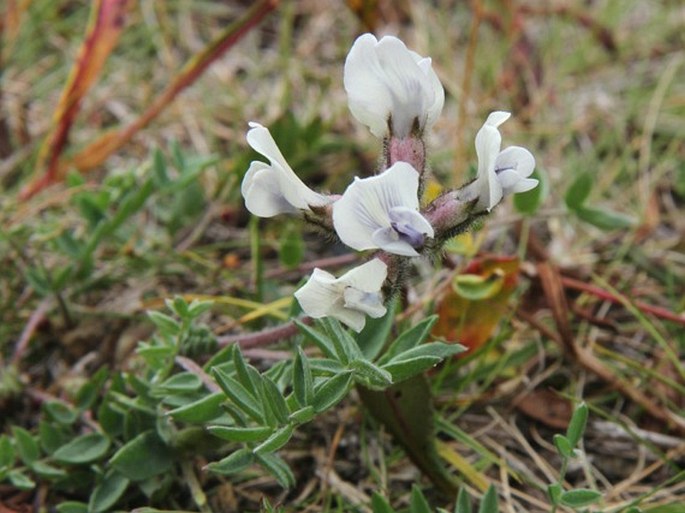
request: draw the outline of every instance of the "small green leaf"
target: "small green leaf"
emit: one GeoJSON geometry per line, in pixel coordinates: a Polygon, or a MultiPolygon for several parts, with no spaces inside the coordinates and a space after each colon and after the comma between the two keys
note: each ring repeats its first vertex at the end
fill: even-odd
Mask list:
{"type": "Polygon", "coordinates": [[[481,501],[479,506],[478,513],[498,513],[499,511],[496,488],[491,484],[488,489],[484,495],[481,501]]]}
{"type": "Polygon", "coordinates": [[[59,401],[50,401],[44,404],[44,406],[46,412],[51,419],[63,425],[70,425],[74,423],[78,417],[77,413],[74,409],[59,401]]]}
{"type": "Polygon", "coordinates": [[[418,486],[414,485],[413,484],[412,488],[410,500],[410,511],[413,513],[432,513],[431,509],[425,497],[418,486]]]}
{"type": "Polygon", "coordinates": [[[293,321],[300,331],[314,343],[324,354],[327,357],[337,361],[338,359],[335,346],[333,342],[330,338],[311,327],[303,323],[296,319],[293,321]]]}
{"type": "Polygon", "coordinates": [[[526,215],[531,215],[535,214],[548,195],[549,189],[547,174],[541,169],[537,168],[530,177],[538,179],[540,183],[534,188],[525,192],[515,194],[513,198],[514,208],[520,213],[526,215]]]}
{"type": "Polygon", "coordinates": [[[262,384],[262,392],[263,404],[268,407],[273,414],[279,424],[284,424],[288,422],[289,411],[284,398],[277,386],[271,379],[264,377],[262,384]]]}
{"type": "Polygon", "coordinates": [[[583,436],[587,423],[589,412],[588,406],[582,401],[575,409],[567,429],[566,436],[572,448],[577,446],[583,436]]]}
{"type": "Polygon", "coordinates": [[[468,493],[465,488],[461,487],[459,490],[457,498],[455,505],[454,513],[472,513],[471,499],[468,493]]]}
{"type": "Polygon", "coordinates": [[[107,367],[101,367],[98,371],[93,374],[88,381],[81,386],[77,392],[75,402],[76,407],[80,410],[83,411],[90,409],[94,404],[98,397],[98,395],[104,384],[109,374],[107,367]]]}
{"type": "Polygon", "coordinates": [[[100,513],[109,510],[119,499],[124,493],[129,483],[129,479],[116,472],[110,472],[105,476],[103,480],[93,491],[90,497],[88,508],[88,513],[100,513]]]}
{"type": "Polygon", "coordinates": [[[390,345],[388,349],[378,361],[379,365],[385,363],[401,353],[403,353],[423,343],[428,337],[434,324],[439,318],[435,315],[426,318],[414,326],[405,331],[390,345]]]}
{"type": "Polygon", "coordinates": [[[61,447],[53,454],[53,458],[61,463],[78,464],[87,463],[96,460],[105,455],[109,448],[110,444],[109,438],[99,433],[95,432],[79,436],[61,447]]]}
{"type": "Polygon", "coordinates": [[[257,455],[257,460],[265,469],[271,473],[284,488],[291,488],[295,483],[295,479],[291,469],[284,460],[275,454],[271,453],[261,454],[257,455]]]}
{"type": "Polygon", "coordinates": [[[246,363],[238,346],[234,344],[233,349],[233,358],[234,366],[238,381],[248,391],[253,394],[256,394],[257,390],[259,390],[261,382],[261,376],[257,373],[250,372],[248,364],[246,363]]]}
{"type": "Polygon", "coordinates": [[[488,276],[484,276],[475,274],[459,274],[455,276],[452,283],[453,289],[460,297],[472,301],[481,301],[489,299],[498,294],[502,289],[504,282],[504,273],[495,271],[488,276]]]}
{"type": "Polygon", "coordinates": [[[294,431],[294,425],[288,424],[274,432],[270,437],[255,448],[253,452],[258,455],[275,452],[286,444],[292,436],[294,431]]]}
{"type": "Polygon", "coordinates": [[[119,449],[112,457],[110,463],[122,475],[133,481],[142,481],[161,474],[167,471],[172,467],[174,459],[170,448],[165,445],[154,431],[148,431],[139,435],[119,449]]]}
{"type": "Polygon", "coordinates": [[[580,219],[601,229],[606,231],[620,229],[626,229],[633,226],[637,223],[633,217],[606,209],[602,209],[589,207],[579,207],[574,211],[580,219]]]}
{"type": "Polygon", "coordinates": [[[311,406],[307,406],[295,411],[289,415],[289,421],[294,422],[298,424],[302,424],[308,422],[312,420],[315,414],[314,408],[311,406]]]}
{"type": "Polygon", "coordinates": [[[211,420],[221,415],[222,411],[220,407],[221,403],[225,400],[225,396],[222,392],[217,392],[206,396],[198,400],[171,410],[169,413],[174,419],[185,422],[194,423],[203,423],[211,420]]]}
{"type": "Polygon", "coordinates": [[[42,461],[36,461],[30,467],[32,471],[40,477],[47,479],[58,479],[66,476],[67,474],[64,470],[50,465],[42,461]]]}
{"type": "Polygon", "coordinates": [[[182,372],[170,377],[159,385],[159,390],[163,392],[174,393],[187,393],[199,390],[202,386],[202,381],[198,376],[190,372],[182,372]]]}
{"type": "Polygon", "coordinates": [[[376,359],[385,345],[393,325],[395,317],[395,313],[396,299],[388,302],[386,314],[378,319],[368,318],[364,327],[360,333],[356,335],[356,341],[364,356],[367,360],[372,361],[376,359]]]}
{"type": "Polygon", "coordinates": [[[274,430],[270,427],[240,427],[214,425],[206,427],[210,433],[218,437],[229,441],[238,442],[259,442],[264,440],[272,434],[274,430]]]}
{"type": "Polygon", "coordinates": [[[565,202],[569,209],[576,210],[582,206],[589,196],[595,181],[589,172],[583,172],[577,177],[567,191],[565,197],[565,202]]]}
{"type": "Polygon", "coordinates": [[[26,430],[17,426],[12,426],[12,432],[18,453],[20,458],[25,464],[29,465],[35,461],[40,457],[40,449],[38,444],[32,435],[26,430]]]}
{"type": "Polygon", "coordinates": [[[82,502],[74,501],[66,501],[56,505],[56,511],[59,513],[88,513],[88,505],[82,502]]]}
{"type": "Polygon", "coordinates": [[[363,355],[357,343],[348,330],[344,328],[338,320],[332,317],[325,317],[318,321],[324,328],[335,345],[341,362],[346,363],[357,358],[362,359],[363,355]]]}
{"type": "Polygon", "coordinates": [[[8,473],[7,477],[12,484],[16,487],[21,490],[32,490],[35,486],[35,482],[33,481],[21,471],[15,470],[8,473]]]}
{"type": "Polygon", "coordinates": [[[322,385],[316,388],[314,392],[314,396],[312,405],[317,414],[329,409],[342,400],[349,390],[350,385],[352,381],[352,373],[348,371],[337,375],[329,379],[322,385]]]}
{"type": "Polygon", "coordinates": [[[559,434],[555,434],[553,438],[553,442],[558,452],[562,458],[567,459],[573,457],[573,446],[567,437],[563,435],[559,434]]]}
{"type": "Polygon", "coordinates": [[[310,405],[313,398],[313,379],[311,369],[309,364],[309,360],[304,354],[301,347],[298,346],[296,355],[293,364],[293,392],[298,404],[302,407],[310,405]]]}
{"type": "Polygon", "coordinates": [[[210,310],[214,306],[214,302],[209,300],[203,301],[198,300],[194,299],[188,307],[188,316],[191,318],[195,318],[199,316],[203,313],[210,310]]]}
{"type": "Polygon", "coordinates": [[[349,368],[355,371],[355,377],[360,376],[370,388],[379,389],[384,389],[393,384],[393,377],[391,373],[381,368],[366,360],[357,359],[351,362],[349,368]]]}
{"type": "Polygon", "coordinates": [[[385,498],[377,492],[373,492],[371,504],[373,513],[396,513],[394,509],[390,505],[385,498]]]}
{"type": "Polygon", "coordinates": [[[244,470],[254,463],[255,457],[252,451],[248,448],[243,448],[229,455],[218,462],[214,462],[207,465],[207,469],[212,472],[223,475],[232,475],[240,472],[244,470]]]}
{"type": "Polygon", "coordinates": [[[11,441],[7,435],[0,435],[0,469],[12,466],[15,458],[15,452],[13,447],[11,441]]]}
{"type": "Polygon", "coordinates": [[[157,311],[147,311],[148,318],[154,323],[161,333],[173,336],[179,334],[182,326],[174,319],[170,316],[157,311]]]}
{"type": "Polygon", "coordinates": [[[258,423],[263,423],[265,419],[261,406],[253,394],[246,389],[239,382],[217,367],[213,367],[212,372],[216,381],[228,397],[234,404],[258,423]]]}
{"type": "Polygon", "coordinates": [[[600,492],[588,489],[576,489],[574,490],[566,491],[561,494],[560,501],[561,504],[571,507],[575,509],[587,506],[591,504],[595,503],[601,499],[602,495],[600,492]]]}
{"type": "Polygon", "coordinates": [[[559,505],[560,501],[563,490],[559,483],[554,483],[549,485],[548,484],[547,492],[550,502],[554,505],[559,505]]]}

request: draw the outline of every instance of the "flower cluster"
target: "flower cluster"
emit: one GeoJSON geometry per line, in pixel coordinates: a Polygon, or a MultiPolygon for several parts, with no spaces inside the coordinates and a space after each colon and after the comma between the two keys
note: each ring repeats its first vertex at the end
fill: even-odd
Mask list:
{"type": "Polygon", "coordinates": [[[535,167],[534,157],[528,150],[513,145],[501,151],[501,136],[498,127],[511,116],[508,112],[492,112],[476,136],[478,171],[476,179],[460,189],[444,193],[424,209],[420,209],[420,197],[425,179],[425,156],[424,133],[436,122],[444,103],[444,90],[429,60],[410,50],[398,38],[386,36],[379,41],[370,33],[356,39],[347,57],[344,68],[344,83],[351,113],[377,137],[383,140],[384,155],[383,167],[376,176],[355,179],[341,195],[327,195],[312,190],[300,180],[285,160],[268,129],[257,123],[250,123],[247,139],[249,145],[268,160],[252,162],[243,179],[241,190],[247,208],[252,214],[263,217],[302,212],[319,226],[326,227],[343,243],[356,250],[377,250],[372,259],[337,278],[322,269],[315,269],[308,282],[295,293],[304,312],[314,318],[332,316],[359,332],[364,327],[366,316],[377,318],[386,314],[383,291],[389,281],[395,284],[405,259],[436,251],[444,241],[465,229],[471,220],[488,213],[508,194],[527,191],[537,186],[537,180],[529,178],[535,167]]]}

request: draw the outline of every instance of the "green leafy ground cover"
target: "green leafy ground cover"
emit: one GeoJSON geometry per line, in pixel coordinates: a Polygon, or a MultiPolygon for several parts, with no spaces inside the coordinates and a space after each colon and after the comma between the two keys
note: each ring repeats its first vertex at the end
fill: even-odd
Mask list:
{"type": "MultiPolygon", "coordinates": [[[[685,499],[685,366],[683,203],[685,199],[685,11],[676,1],[518,2],[362,2],[377,33],[396,33],[412,48],[430,57],[447,93],[445,109],[429,138],[432,171],[442,184],[459,185],[475,171],[473,137],[490,110],[507,109],[515,115],[504,130],[506,139],[535,153],[542,187],[503,203],[471,236],[454,240],[437,266],[419,261],[387,325],[386,340],[349,339],[334,322],[289,330],[289,318],[299,313],[291,294],[316,264],[338,274],[362,259],[319,238],[295,218],[251,219],[241,203],[240,182],[254,154],[244,142],[248,120],[267,125],[293,168],[309,183],[340,192],[354,175],[367,175],[375,169],[379,143],[349,116],[341,66],[355,37],[368,29],[352,9],[337,2],[282,2],[127,143],[87,174],[68,167],[63,181],[27,199],[20,193],[45,171],[39,149],[53,129],[54,111],[82,43],[91,6],[89,2],[36,0],[4,4],[0,90],[0,260],[0,506],[8,510],[109,511],[147,507],[177,511],[433,511],[439,507],[466,513],[468,497],[479,498],[481,511],[616,511],[679,512],[685,499]],[[415,329],[451,312],[442,299],[455,277],[482,255],[519,257],[515,286],[503,300],[474,273],[455,281],[460,298],[498,310],[486,342],[464,357],[449,359],[408,390],[430,390],[434,407],[436,456],[465,492],[458,501],[416,467],[388,429],[366,411],[355,384],[382,391],[407,368],[401,351],[384,357],[369,348],[400,337],[407,351],[420,351],[443,336],[415,329]],[[584,431],[570,418],[583,400],[588,414],[584,431]]],[[[131,124],[223,29],[246,12],[246,2],[133,2],[120,38],[80,107],[61,157],[70,159],[108,131],[131,124]]],[[[488,322],[477,315],[461,322],[483,332],[488,322]]],[[[454,350],[440,344],[441,358],[454,350]]]]}

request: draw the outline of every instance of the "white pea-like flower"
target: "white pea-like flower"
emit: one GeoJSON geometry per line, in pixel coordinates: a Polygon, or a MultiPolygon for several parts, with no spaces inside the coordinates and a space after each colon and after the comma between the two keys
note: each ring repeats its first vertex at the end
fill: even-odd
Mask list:
{"type": "Polygon", "coordinates": [[[366,323],[366,314],[373,318],[383,317],[387,310],[383,303],[381,288],[387,276],[387,267],[385,263],[376,258],[352,269],[338,278],[327,272],[316,267],[307,283],[294,293],[305,314],[313,318],[320,318],[329,316],[337,319],[357,332],[361,331],[366,323]]]}
{"type": "Polygon", "coordinates": [[[341,197],[333,206],[333,224],[337,234],[343,243],[357,250],[363,250],[379,248],[387,252],[405,256],[419,256],[417,249],[423,246],[427,237],[434,237],[433,226],[420,214],[418,196],[419,176],[417,171],[407,162],[398,162],[379,175],[362,179],[356,178],[341,197]]]}
{"type": "Polygon", "coordinates": [[[260,217],[270,217],[283,213],[294,213],[300,210],[309,210],[311,206],[323,206],[330,203],[332,199],[312,190],[303,183],[288,164],[267,128],[255,122],[249,122],[250,129],[247,134],[248,144],[256,151],[268,159],[270,164],[256,160],[252,162],[242,181],[241,190],[247,209],[253,214],[260,217]]]}
{"type": "Polygon", "coordinates": [[[415,126],[421,131],[428,129],[436,122],[444,103],[444,90],[432,67],[430,58],[425,58],[407,48],[403,42],[396,37],[386,36],[379,41],[371,34],[364,34],[355,41],[346,59],[344,70],[344,86],[348,95],[349,108],[356,119],[367,126],[376,137],[383,138],[392,130],[391,135],[401,138],[409,136],[415,126]]]}
{"type": "Polygon", "coordinates": [[[496,111],[490,114],[482,127],[476,135],[475,145],[478,158],[478,170],[475,184],[478,192],[478,198],[477,209],[489,211],[500,202],[504,195],[528,191],[536,187],[538,183],[537,179],[528,178],[535,169],[535,158],[527,149],[517,146],[510,146],[501,151],[501,134],[497,128],[511,116],[510,112],[496,111]]]}

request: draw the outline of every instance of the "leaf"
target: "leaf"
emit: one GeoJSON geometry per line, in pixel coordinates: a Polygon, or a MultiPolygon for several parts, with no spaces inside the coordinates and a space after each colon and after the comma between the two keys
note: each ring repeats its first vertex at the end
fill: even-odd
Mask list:
{"type": "Polygon", "coordinates": [[[88,510],[89,513],[100,513],[104,511],[108,511],[119,499],[124,493],[129,484],[129,480],[117,472],[109,472],[104,478],[102,482],[94,489],[89,499],[88,510]]]}
{"type": "Polygon", "coordinates": [[[547,493],[551,503],[554,505],[558,505],[560,501],[561,495],[563,491],[562,486],[558,483],[554,483],[547,486],[547,493]]]}
{"type": "Polygon", "coordinates": [[[284,398],[276,385],[271,379],[264,377],[262,384],[262,393],[263,403],[273,414],[279,425],[280,424],[284,424],[288,422],[289,411],[284,398]]]}
{"type": "Polygon", "coordinates": [[[561,494],[560,501],[561,504],[571,507],[575,509],[587,506],[596,502],[602,498],[602,494],[598,491],[587,489],[576,489],[574,490],[566,491],[561,494]]]}
{"type": "Polygon", "coordinates": [[[303,407],[310,405],[313,399],[313,378],[308,358],[304,354],[302,348],[298,345],[296,355],[293,364],[293,393],[299,405],[303,407]]]}
{"type": "Polygon", "coordinates": [[[427,381],[422,374],[400,383],[395,384],[383,392],[373,391],[360,386],[357,390],[367,411],[385,426],[395,439],[404,449],[415,465],[432,480],[436,487],[449,496],[455,496],[457,489],[456,481],[445,469],[435,447],[434,415],[430,388],[427,381]]]}
{"type": "Polygon", "coordinates": [[[395,513],[395,511],[390,505],[384,497],[377,492],[374,491],[372,497],[371,504],[373,513],[395,513]]]}
{"type": "Polygon", "coordinates": [[[221,410],[220,405],[225,399],[224,393],[217,392],[206,396],[198,400],[172,410],[167,413],[176,419],[183,422],[196,423],[203,423],[211,420],[221,415],[221,410]]]}
{"type": "Polygon", "coordinates": [[[413,484],[412,488],[410,500],[410,511],[413,513],[432,513],[431,509],[425,497],[418,486],[414,485],[413,484]]]}
{"type": "Polygon", "coordinates": [[[322,385],[316,388],[314,392],[314,396],[312,404],[316,413],[320,413],[329,409],[343,399],[348,392],[352,379],[352,373],[348,371],[339,374],[329,379],[322,385]]]}
{"type": "Polygon", "coordinates": [[[58,479],[66,476],[67,474],[64,470],[50,465],[42,461],[35,461],[31,466],[31,470],[40,477],[47,479],[58,479]]]}
{"type": "Polygon", "coordinates": [[[465,488],[460,487],[455,505],[454,513],[472,513],[472,509],[471,500],[469,495],[465,488]]]}
{"type": "Polygon", "coordinates": [[[109,374],[107,367],[101,367],[98,371],[91,375],[90,379],[80,387],[76,395],[75,404],[79,410],[84,411],[90,409],[94,404],[109,374]]]}
{"type": "Polygon", "coordinates": [[[29,490],[33,489],[37,485],[31,479],[22,472],[17,470],[13,470],[8,473],[7,477],[12,485],[16,487],[21,490],[29,490]]]}
{"type": "Polygon", "coordinates": [[[74,501],[66,501],[56,505],[55,509],[59,513],[88,513],[88,505],[82,502],[74,501]]]}
{"type": "Polygon", "coordinates": [[[295,478],[290,468],[284,460],[275,454],[259,454],[257,457],[257,461],[278,480],[279,484],[285,488],[291,488],[295,483],[295,478]]]}
{"type": "Polygon", "coordinates": [[[481,501],[479,506],[478,513],[498,513],[499,511],[497,496],[497,493],[495,488],[492,484],[486,492],[483,497],[481,501]]]}
{"type": "Polygon", "coordinates": [[[553,438],[553,442],[558,452],[562,458],[567,459],[573,457],[573,446],[566,436],[559,434],[555,434],[553,438]]]}
{"type": "Polygon", "coordinates": [[[572,210],[576,210],[583,205],[589,196],[594,184],[593,176],[588,172],[583,172],[576,178],[567,191],[565,195],[565,202],[568,208],[572,210]]]}
{"type": "Polygon", "coordinates": [[[120,474],[133,481],[142,481],[161,474],[167,471],[172,467],[174,460],[172,452],[161,440],[154,431],[148,431],[139,435],[119,449],[111,459],[110,463],[120,474]]]}
{"type": "Polygon", "coordinates": [[[536,168],[530,178],[535,178],[539,180],[539,184],[534,188],[526,192],[514,194],[513,201],[515,209],[520,213],[526,215],[534,215],[547,198],[549,191],[549,182],[547,174],[540,168],[536,168]]]}
{"type": "Polygon", "coordinates": [[[292,320],[300,331],[312,341],[324,354],[326,356],[337,361],[338,359],[335,345],[329,337],[312,328],[296,319],[292,320]]]}
{"type": "Polygon", "coordinates": [[[40,457],[40,449],[38,444],[32,435],[26,430],[17,426],[12,426],[12,432],[19,457],[25,464],[29,465],[35,461],[40,457]]]}
{"type": "Polygon", "coordinates": [[[258,455],[275,452],[286,444],[292,436],[294,431],[294,427],[292,424],[288,424],[277,430],[266,440],[253,450],[254,453],[258,455]]]}
{"type": "Polygon", "coordinates": [[[274,432],[273,428],[267,426],[249,427],[221,426],[219,425],[207,426],[207,429],[212,434],[223,439],[234,442],[260,442],[270,436],[274,432]]]}
{"type": "Polygon", "coordinates": [[[361,360],[357,359],[350,363],[349,368],[355,371],[355,378],[361,377],[370,388],[382,390],[393,384],[393,377],[391,373],[386,370],[381,368],[366,360],[361,360]]]}
{"type": "MultiPolygon", "coordinates": [[[[492,335],[499,324],[506,315],[509,309],[509,299],[517,287],[520,265],[518,259],[507,257],[485,257],[475,259],[466,267],[464,273],[483,277],[486,282],[490,276],[497,275],[502,276],[501,287],[497,293],[483,300],[470,300],[452,290],[438,300],[436,311],[439,318],[432,331],[433,336],[451,342],[458,342],[467,347],[470,353],[482,346],[492,335]]],[[[461,292],[468,296],[462,288],[461,292]]]]}
{"type": "Polygon", "coordinates": [[[385,345],[393,325],[396,313],[396,299],[388,302],[386,314],[380,318],[368,318],[362,331],[356,335],[356,343],[361,350],[364,357],[370,361],[374,361],[378,356],[385,345]]]}
{"type": "Polygon", "coordinates": [[[201,379],[196,375],[190,372],[182,372],[170,377],[159,385],[159,390],[168,393],[187,393],[199,390],[203,386],[201,379]]]}
{"type": "Polygon", "coordinates": [[[0,469],[7,467],[9,467],[13,464],[15,457],[15,452],[13,447],[11,441],[7,435],[0,435],[0,469]]]}
{"type": "Polygon", "coordinates": [[[574,211],[580,219],[601,229],[606,231],[618,229],[626,229],[635,225],[636,221],[633,217],[607,209],[603,209],[588,207],[580,207],[574,211]]]}
{"type": "Polygon", "coordinates": [[[430,316],[420,322],[402,333],[399,336],[389,347],[377,363],[381,364],[387,362],[399,354],[403,353],[421,344],[426,340],[430,333],[431,329],[437,320],[437,316],[430,316]]]}
{"type": "Polygon", "coordinates": [[[255,456],[250,448],[243,448],[229,455],[218,462],[214,462],[207,465],[207,469],[212,472],[223,475],[232,475],[240,472],[244,470],[254,463],[255,456]]]}
{"type": "Polygon", "coordinates": [[[497,270],[486,276],[471,274],[460,274],[455,276],[452,283],[453,289],[460,297],[470,301],[480,301],[490,299],[497,295],[502,289],[504,282],[504,274],[501,270],[497,270]]]}
{"type": "Polygon", "coordinates": [[[575,409],[572,417],[567,428],[566,437],[572,447],[576,447],[582,438],[586,427],[589,413],[588,406],[582,401],[575,409]]]}
{"type": "Polygon", "coordinates": [[[95,432],[79,436],[61,447],[54,452],[53,458],[61,463],[78,464],[86,463],[97,460],[106,454],[110,446],[110,442],[109,438],[99,433],[95,432]]]}
{"type": "Polygon", "coordinates": [[[239,382],[217,367],[213,367],[212,372],[216,381],[225,393],[236,406],[258,423],[263,423],[265,419],[261,406],[253,394],[247,391],[239,382]]]}
{"type": "Polygon", "coordinates": [[[157,311],[147,311],[146,313],[148,317],[162,334],[174,336],[180,333],[181,325],[174,319],[170,316],[157,311]]]}
{"type": "Polygon", "coordinates": [[[315,412],[313,406],[307,406],[295,411],[289,415],[289,421],[294,422],[298,424],[302,424],[310,421],[314,418],[315,412]]]}

